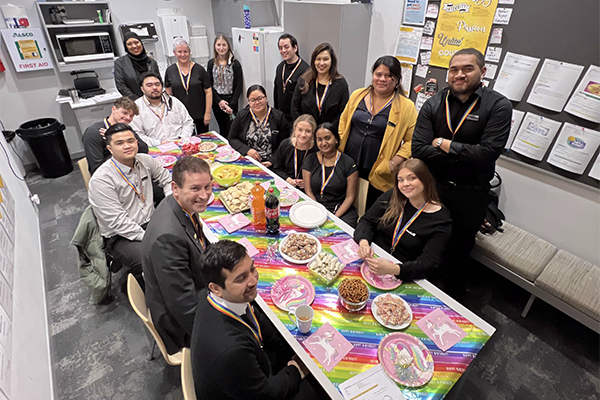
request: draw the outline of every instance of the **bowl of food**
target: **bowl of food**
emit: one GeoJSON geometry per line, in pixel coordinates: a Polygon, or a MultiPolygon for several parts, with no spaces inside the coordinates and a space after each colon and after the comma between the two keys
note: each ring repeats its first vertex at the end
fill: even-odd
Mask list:
{"type": "Polygon", "coordinates": [[[313,261],[321,251],[322,247],[318,239],[312,235],[304,233],[291,233],[280,242],[279,251],[282,257],[287,261],[296,264],[307,264],[313,261]]]}
{"type": "Polygon", "coordinates": [[[217,168],[213,170],[213,177],[220,186],[225,187],[230,187],[236,184],[241,180],[242,174],[242,168],[236,166],[230,165],[224,165],[217,168]]]}
{"type": "Polygon", "coordinates": [[[329,286],[339,275],[342,271],[344,269],[345,265],[340,262],[338,258],[330,254],[331,253],[321,252],[317,256],[312,262],[309,266],[309,272],[315,275],[324,281],[329,286]]]}
{"type": "Polygon", "coordinates": [[[370,296],[370,292],[366,284],[361,279],[355,278],[347,278],[342,281],[338,287],[338,292],[340,304],[349,311],[354,312],[362,310],[365,306],[370,296]]]}

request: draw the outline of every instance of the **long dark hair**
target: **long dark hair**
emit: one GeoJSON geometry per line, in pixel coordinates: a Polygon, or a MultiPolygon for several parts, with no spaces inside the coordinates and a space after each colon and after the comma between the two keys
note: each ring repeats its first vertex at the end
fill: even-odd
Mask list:
{"type": "Polygon", "coordinates": [[[315,65],[316,59],[321,52],[326,51],[329,53],[331,60],[331,65],[329,71],[329,76],[332,81],[343,77],[338,73],[337,68],[337,57],[334,50],[332,45],[326,42],[318,45],[313,51],[311,56],[310,67],[305,73],[301,76],[303,83],[300,87],[300,93],[303,95],[307,93],[311,84],[314,82],[318,75],[315,65]]]}
{"type": "Polygon", "coordinates": [[[218,40],[223,40],[227,43],[228,49],[228,53],[227,58],[232,60],[231,61],[235,59],[230,41],[229,40],[225,35],[221,34],[220,34],[215,37],[213,44],[213,48],[214,60],[215,64],[218,60],[218,54],[215,49],[215,46],[218,40]]]}
{"type": "Polygon", "coordinates": [[[394,224],[399,217],[405,206],[407,199],[401,192],[398,186],[397,179],[398,174],[401,170],[406,168],[413,172],[422,183],[424,188],[423,195],[426,202],[437,204],[441,204],[437,191],[435,181],[431,173],[425,163],[419,159],[408,159],[403,162],[395,169],[394,174],[396,178],[396,182],[393,187],[393,192],[387,209],[383,216],[380,218],[379,225],[380,228],[394,224]]]}
{"type": "Polygon", "coordinates": [[[372,67],[372,75],[376,69],[382,65],[388,68],[392,77],[396,78],[399,81],[394,89],[395,95],[401,95],[406,97],[404,93],[404,89],[401,83],[402,81],[402,69],[399,60],[395,57],[388,55],[380,57],[376,60],[372,67]]]}

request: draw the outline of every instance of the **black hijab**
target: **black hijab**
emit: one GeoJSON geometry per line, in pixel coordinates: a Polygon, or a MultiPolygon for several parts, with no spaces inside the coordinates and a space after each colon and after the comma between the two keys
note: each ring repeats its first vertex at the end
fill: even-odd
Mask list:
{"type": "Polygon", "coordinates": [[[137,34],[132,32],[127,32],[124,36],[124,46],[128,56],[131,60],[135,71],[140,75],[148,71],[148,57],[145,49],[141,40],[137,34]],[[134,55],[131,53],[129,51],[126,44],[127,40],[131,38],[134,38],[140,41],[142,45],[142,52],[138,55],[134,55]]]}

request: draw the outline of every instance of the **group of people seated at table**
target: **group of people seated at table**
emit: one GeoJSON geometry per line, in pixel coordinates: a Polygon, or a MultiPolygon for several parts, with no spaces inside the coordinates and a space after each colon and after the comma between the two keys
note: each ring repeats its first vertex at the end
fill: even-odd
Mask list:
{"type": "MultiPolygon", "coordinates": [[[[337,61],[331,45],[318,45],[302,75],[292,80],[304,62],[297,56],[298,43],[286,33],[278,41],[283,60],[275,80],[275,106],[270,106],[265,88],[254,84],[247,89],[248,106],[237,113],[228,133],[230,145],[243,155],[257,160],[352,227],[360,258],[366,261],[372,273],[393,275],[405,281],[428,277],[442,262],[449,263],[446,252],[453,240],[461,244],[454,256],[468,258],[468,243],[477,232],[443,204],[465,202],[476,212],[481,213],[482,191],[510,130],[510,102],[480,84],[485,69],[482,54],[472,49],[456,53],[450,63],[449,87],[429,100],[420,115],[402,90],[400,62],[393,56],[382,56],[373,64],[371,85],[348,94],[347,85],[337,70],[337,61]],[[359,178],[368,181],[367,211],[359,220],[354,204],[359,178]],[[443,171],[476,169],[470,176],[440,182],[427,165],[443,171]],[[373,242],[399,260],[399,264],[375,256],[373,242]],[[481,117],[468,119],[471,112],[478,112],[481,117]],[[453,238],[457,225],[462,236],[453,238]],[[462,133],[470,135],[461,143],[462,133]]],[[[212,174],[207,162],[189,155],[177,160],[171,173],[148,154],[148,146],[191,136],[197,125],[210,123],[208,97],[218,98],[219,110],[230,116],[238,111],[233,95],[240,85],[234,82],[239,71],[226,38],[219,36],[215,42],[215,57],[206,80],[214,86],[193,92],[207,95],[203,116],[192,118],[185,108],[191,105],[175,97],[183,90],[192,94],[190,75],[207,75],[189,61],[189,46],[176,41],[175,55],[189,62],[177,65],[179,76],[168,73],[171,90],[164,92],[162,78],[152,70],[140,73],[140,97],[134,102],[125,97],[116,101],[110,116],[86,130],[84,141],[92,175],[89,185],[89,197],[107,253],[132,273],[144,289],[153,322],[171,355],[190,345],[196,390],[199,398],[230,399],[323,399],[321,390],[309,373],[254,302],[259,273],[242,245],[226,240],[209,244],[200,219],[212,194],[212,174]],[[165,200],[154,202],[156,190],[164,192],[165,200]]],[[[130,46],[131,34],[125,43],[135,72],[143,65],[138,46],[130,46]]]]}

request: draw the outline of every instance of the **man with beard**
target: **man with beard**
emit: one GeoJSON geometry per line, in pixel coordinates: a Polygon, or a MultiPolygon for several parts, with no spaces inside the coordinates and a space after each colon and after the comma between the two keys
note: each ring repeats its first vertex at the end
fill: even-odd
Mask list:
{"type": "Polygon", "coordinates": [[[483,55],[476,49],[468,48],[457,51],[450,60],[448,76],[449,86],[428,100],[423,106],[418,117],[412,140],[412,156],[425,161],[436,180],[439,194],[444,205],[450,210],[453,221],[452,232],[443,267],[445,289],[457,298],[464,294],[464,270],[475,241],[475,236],[484,219],[490,200],[489,194],[490,182],[494,175],[496,161],[504,149],[511,128],[512,108],[510,101],[502,95],[484,86],[481,81],[486,72],[483,55]]]}
{"type": "Polygon", "coordinates": [[[182,102],[176,98],[169,95],[163,92],[163,83],[160,75],[153,72],[148,72],[141,76],[141,89],[144,95],[135,101],[139,109],[139,115],[135,116],[131,124],[136,133],[150,146],[156,146],[165,141],[174,140],[190,137],[194,130],[193,120],[182,102]]]}
{"type": "Polygon", "coordinates": [[[205,287],[201,276],[199,260],[208,245],[198,214],[205,211],[212,193],[212,178],[209,165],[203,159],[187,156],[177,161],[173,168],[172,177],[172,195],[165,198],[156,209],[154,215],[147,228],[142,244],[143,259],[142,263],[146,285],[146,300],[154,324],[166,347],[169,354],[177,353],[182,347],[189,347],[199,291],[205,287]]]}

